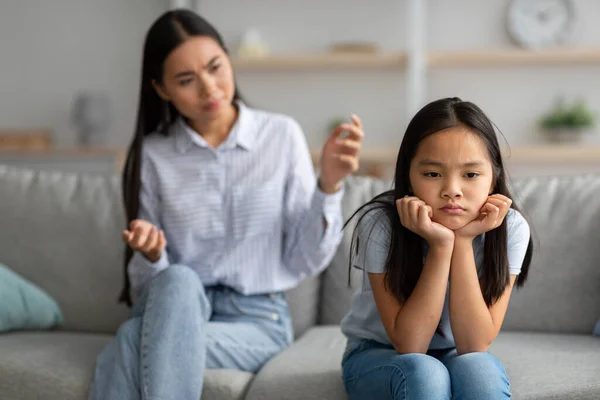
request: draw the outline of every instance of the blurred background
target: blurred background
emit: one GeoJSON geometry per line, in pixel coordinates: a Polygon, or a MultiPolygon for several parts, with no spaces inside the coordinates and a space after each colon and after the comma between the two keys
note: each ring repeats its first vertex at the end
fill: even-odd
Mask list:
{"type": "Polygon", "coordinates": [[[457,96],[480,105],[497,125],[512,176],[600,172],[600,27],[596,19],[600,12],[599,0],[361,0],[169,0],[0,0],[0,162],[49,169],[107,172],[119,171],[134,127],[137,107],[142,46],[145,34],[151,23],[168,8],[189,7],[208,19],[221,32],[230,50],[238,83],[248,105],[294,116],[301,124],[315,159],[333,124],[356,112],[364,121],[365,135],[361,174],[390,177],[403,133],[412,115],[427,102],[442,97],[457,96]]]}

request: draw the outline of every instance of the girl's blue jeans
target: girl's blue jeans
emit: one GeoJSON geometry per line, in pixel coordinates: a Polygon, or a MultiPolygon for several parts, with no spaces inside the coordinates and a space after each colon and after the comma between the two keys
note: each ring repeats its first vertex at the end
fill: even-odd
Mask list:
{"type": "Polygon", "coordinates": [[[392,346],[379,343],[371,340],[351,339],[348,343],[342,361],[344,386],[351,400],[362,400],[373,399],[384,400],[425,399],[429,400],[446,399],[456,399],[491,400],[511,398],[510,385],[505,369],[499,360],[488,352],[470,353],[459,356],[455,349],[433,350],[425,354],[399,354],[392,346]]]}

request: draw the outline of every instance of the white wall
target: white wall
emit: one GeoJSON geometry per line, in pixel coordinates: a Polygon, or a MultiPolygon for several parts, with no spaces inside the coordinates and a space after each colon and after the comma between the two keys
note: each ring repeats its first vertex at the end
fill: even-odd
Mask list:
{"type": "MultiPolygon", "coordinates": [[[[252,105],[289,114],[298,119],[304,129],[310,145],[319,146],[327,135],[329,122],[339,116],[347,116],[354,111],[359,114],[368,130],[368,147],[378,147],[388,144],[399,145],[401,138],[398,133],[404,131],[404,71],[370,69],[360,70],[342,70],[328,69],[309,71],[238,71],[237,77],[242,93],[252,105]]],[[[201,0],[198,11],[213,23],[222,34],[234,54],[244,29],[251,27],[257,28],[268,43],[273,52],[305,52],[326,50],[333,41],[374,41],[386,50],[400,50],[405,48],[405,29],[404,17],[406,6],[404,1],[380,0],[367,1],[355,0],[308,0],[302,1],[254,0],[250,2],[242,0],[201,0]]]]}
{"type": "MultiPolygon", "coordinates": [[[[406,0],[327,0],[288,1],[265,0],[201,0],[198,11],[214,23],[234,51],[244,28],[257,27],[274,51],[306,51],[324,49],[333,41],[350,40],[376,41],[385,50],[404,49],[407,41],[405,25],[406,0]]],[[[373,70],[351,71],[326,71],[319,72],[238,72],[238,80],[243,93],[255,105],[292,114],[300,120],[312,145],[318,145],[324,136],[324,128],[331,117],[355,111],[363,117],[366,127],[365,147],[399,144],[407,122],[404,116],[404,76],[402,72],[373,70]]],[[[427,101],[446,96],[458,96],[475,102],[485,110],[503,132],[511,145],[541,141],[536,125],[538,117],[551,106],[555,96],[563,94],[569,97],[581,96],[588,100],[591,107],[600,113],[600,65],[568,67],[451,68],[431,70],[428,74],[427,101]]],[[[508,0],[428,0],[428,46],[432,49],[487,49],[512,46],[505,29],[505,17],[508,0]]],[[[600,0],[574,0],[578,17],[572,40],[574,45],[585,47],[600,47],[600,26],[596,20],[600,12],[600,0]]],[[[587,137],[585,141],[600,143],[600,128],[594,136],[587,137]]]]}
{"type": "MultiPolygon", "coordinates": [[[[144,34],[152,21],[167,8],[168,0],[0,0],[0,129],[49,127],[54,130],[59,145],[75,144],[75,133],[68,120],[72,96],[80,89],[106,90],[113,102],[114,120],[110,135],[110,145],[124,146],[131,137],[137,104],[141,52],[144,34]]],[[[352,71],[347,70],[263,72],[239,71],[238,78],[241,89],[252,105],[293,115],[302,123],[311,146],[319,146],[325,136],[328,122],[337,116],[357,112],[366,124],[366,148],[399,144],[407,122],[404,117],[405,85],[403,71],[367,69],[352,71]]],[[[375,41],[385,50],[405,49],[407,34],[405,26],[406,1],[402,0],[251,0],[199,0],[198,10],[222,32],[233,51],[243,31],[249,27],[258,27],[274,51],[306,51],[326,49],[331,42],[345,40],[375,41]]],[[[427,99],[457,95],[480,104],[495,121],[513,146],[538,140],[535,122],[557,94],[581,95],[588,99],[591,107],[600,112],[600,65],[571,67],[452,68],[429,71],[427,99]]],[[[503,21],[508,0],[429,0],[429,22],[427,31],[429,47],[436,49],[491,48],[510,45],[503,21]]],[[[577,45],[600,47],[600,25],[595,21],[600,12],[600,0],[574,0],[580,18],[573,40],[577,45]]],[[[600,134],[586,140],[600,143],[600,134]]]]}
{"type": "Polygon", "coordinates": [[[69,121],[71,104],[74,94],[81,89],[105,91],[112,99],[113,121],[110,136],[110,144],[119,146],[128,143],[133,133],[133,125],[137,107],[142,47],[145,33],[152,21],[166,10],[168,1],[162,0],[0,0],[0,129],[48,128],[53,129],[57,145],[73,145],[76,141],[75,132],[69,121]]]}
{"type": "MultiPolygon", "coordinates": [[[[445,96],[457,96],[474,101],[486,111],[503,133],[511,145],[537,142],[543,140],[537,127],[537,119],[552,106],[557,95],[564,95],[568,100],[580,96],[588,100],[590,107],[600,115],[600,64],[589,66],[549,66],[497,68],[449,68],[432,70],[429,74],[429,100],[445,96]]],[[[463,0],[457,1],[430,0],[429,15],[429,46],[434,49],[488,49],[513,46],[506,32],[505,17],[508,0],[463,0]]],[[[577,18],[571,41],[574,46],[600,48],[600,26],[597,21],[600,11],[600,0],[573,0],[577,18]]],[[[585,142],[600,143],[600,128],[596,127],[595,136],[586,137],[585,142]]]]}

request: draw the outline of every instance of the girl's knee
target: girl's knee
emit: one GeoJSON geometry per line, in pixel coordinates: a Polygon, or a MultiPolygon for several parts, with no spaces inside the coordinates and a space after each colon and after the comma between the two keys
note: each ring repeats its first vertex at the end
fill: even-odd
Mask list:
{"type": "Polygon", "coordinates": [[[396,357],[393,362],[394,367],[393,372],[396,375],[394,379],[396,383],[395,387],[395,391],[398,395],[403,391],[411,397],[417,398],[440,399],[449,399],[451,391],[450,378],[448,371],[442,362],[433,357],[423,354],[404,354],[396,357]]]}
{"type": "Polygon", "coordinates": [[[447,364],[451,374],[458,372],[464,371],[469,373],[469,375],[479,374],[486,374],[491,371],[500,372],[504,373],[504,369],[500,361],[495,356],[488,352],[473,352],[457,356],[447,364]]]}
{"type": "Polygon", "coordinates": [[[457,399],[468,398],[488,398],[492,399],[503,398],[510,398],[510,384],[504,368],[501,362],[489,352],[475,352],[458,356],[448,363],[448,368],[451,378],[453,391],[457,399]]]}

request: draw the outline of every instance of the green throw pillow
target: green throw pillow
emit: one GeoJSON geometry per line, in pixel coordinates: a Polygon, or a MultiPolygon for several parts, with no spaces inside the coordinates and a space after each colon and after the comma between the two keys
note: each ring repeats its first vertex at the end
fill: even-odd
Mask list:
{"type": "Polygon", "coordinates": [[[49,329],[63,323],[63,318],[62,313],[58,305],[49,295],[32,283],[17,274],[4,265],[0,263],[0,332],[19,330],[49,329]]]}

